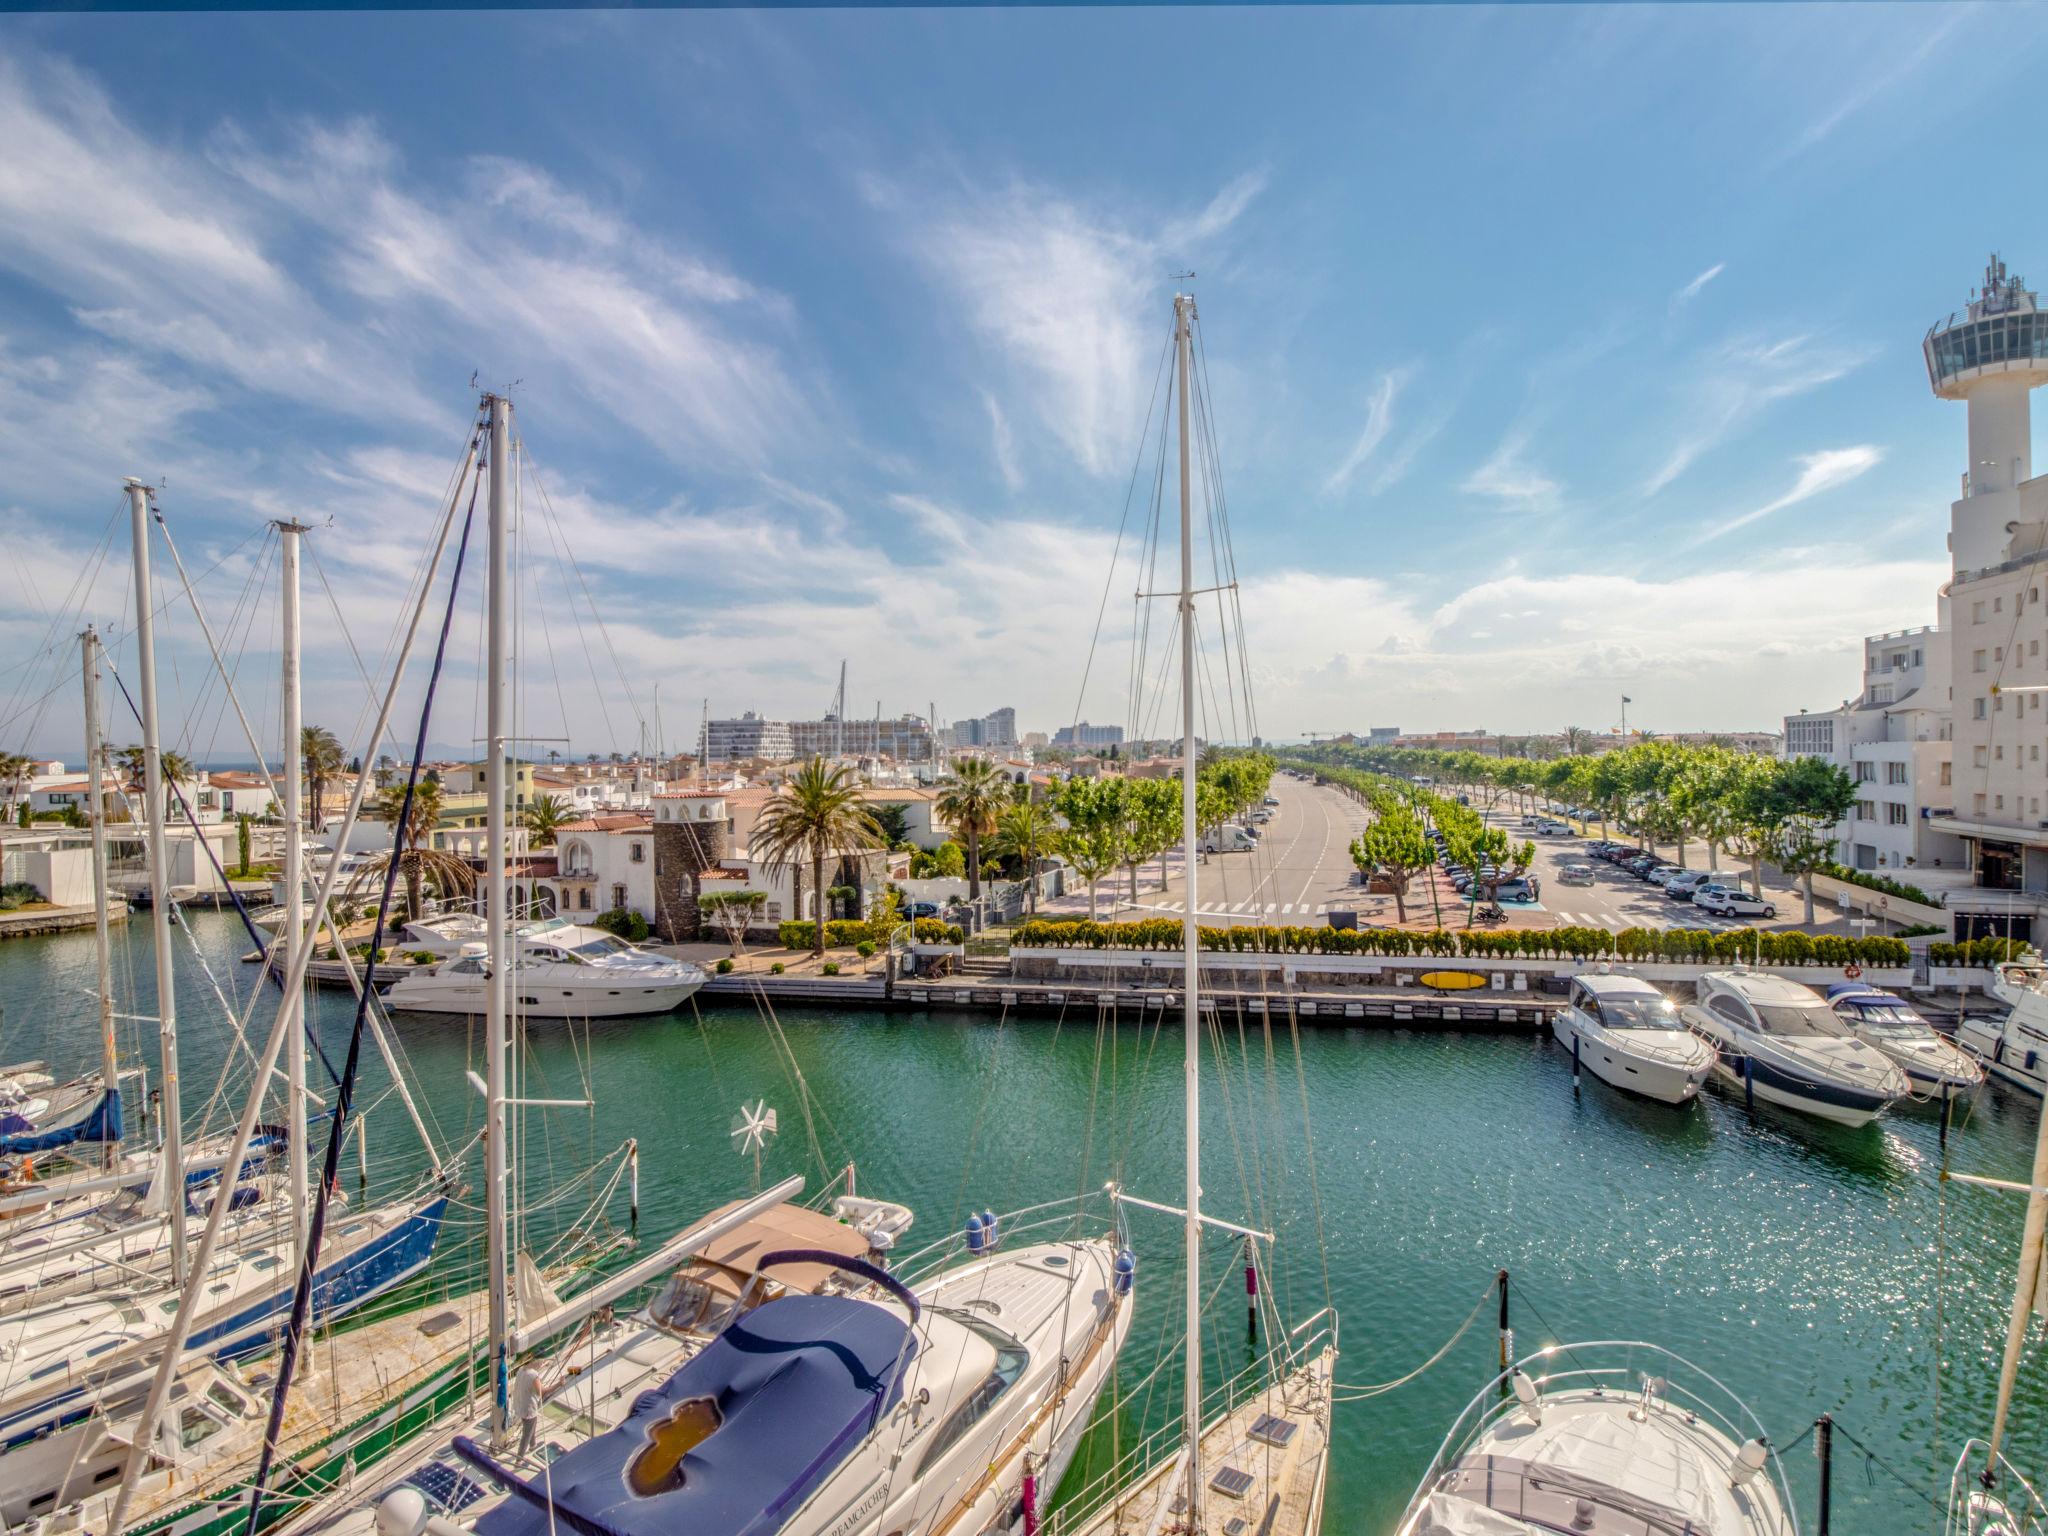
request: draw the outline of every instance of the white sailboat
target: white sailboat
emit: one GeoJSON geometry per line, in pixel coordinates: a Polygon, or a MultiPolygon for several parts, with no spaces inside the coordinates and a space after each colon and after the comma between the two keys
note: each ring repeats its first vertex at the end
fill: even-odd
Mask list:
{"type": "MultiPolygon", "coordinates": [[[[1183,870],[1188,892],[1181,917],[1184,1105],[1184,1206],[1150,1206],[1182,1217],[1184,1242],[1183,1401],[1171,1457],[1133,1463],[1137,1472],[1070,1528],[1082,1536],[1153,1536],[1167,1530],[1192,1536],[1314,1536],[1320,1525],[1328,1468],[1332,1380],[1338,1352],[1338,1314],[1327,1306],[1281,1339],[1265,1373],[1248,1391],[1225,1387],[1216,1401],[1205,1395],[1203,1383],[1201,1238],[1205,1226],[1244,1239],[1251,1253],[1273,1236],[1205,1215],[1201,1209],[1200,1100],[1201,1037],[1206,1007],[1199,960],[1197,766],[1200,747],[1197,730],[1193,485],[1190,469],[1195,300],[1183,292],[1174,301],[1175,387],[1179,428],[1179,624],[1183,870]]],[[[1124,1204],[1149,1205],[1119,1191],[1124,1204]]]]}

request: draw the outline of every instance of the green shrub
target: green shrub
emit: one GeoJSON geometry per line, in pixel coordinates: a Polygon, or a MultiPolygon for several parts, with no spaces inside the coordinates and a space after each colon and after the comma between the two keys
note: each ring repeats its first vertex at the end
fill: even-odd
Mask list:
{"type": "MultiPolygon", "coordinates": [[[[856,919],[835,919],[827,922],[825,933],[826,946],[832,948],[849,947],[861,941],[866,935],[866,923],[856,919]]],[[[813,947],[816,934],[816,925],[814,920],[790,920],[778,924],[778,942],[786,949],[804,949],[813,947]]]]}
{"type": "Polygon", "coordinates": [[[43,902],[44,897],[40,889],[29,882],[19,881],[0,885],[0,910],[12,910],[26,904],[43,902]]]}
{"type": "Polygon", "coordinates": [[[836,976],[840,974],[840,966],[834,962],[825,962],[821,968],[822,974],[829,976],[836,976]]]}
{"type": "Polygon", "coordinates": [[[715,967],[717,974],[723,975],[732,973],[734,969],[734,963],[731,958],[725,957],[718,960],[715,967]]]}
{"type": "Polygon", "coordinates": [[[414,951],[407,954],[405,958],[414,965],[424,965],[433,963],[437,957],[432,951],[414,951]]]}
{"type": "Polygon", "coordinates": [[[857,954],[864,960],[872,958],[877,951],[877,947],[873,941],[864,939],[855,946],[857,954]]]}
{"type": "Polygon", "coordinates": [[[773,962],[770,967],[770,974],[780,975],[785,973],[785,965],[781,962],[773,962]]]}
{"type": "Polygon", "coordinates": [[[622,907],[603,913],[592,920],[592,925],[630,942],[636,943],[644,941],[649,936],[650,928],[646,918],[636,911],[622,907]]]}
{"type": "MultiPolygon", "coordinates": [[[[1237,925],[1198,928],[1199,947],[1206,952],[1557,959],[1614,958],[1630,962],[1732,963],[1739,958],[1765,964],[1839,964],[1904,965],[1910,960],[1906,944],[1897,938],[1817,938],[1802,932],[1625,929],[1619,934],[1596,928],[1426,930],[1378,929],[1342,930],[1304,926],[1237,925]]],[[[1164,918],[1121,923],[1028,921],[1017,928],[1012,943],[1023,948],[1163,951],[1178,950],[1182,940],[1179,920],[1164,918]]]]}
{"type": "Polygon", "coordinates": [[[1961,943],[1939,943],[1930,945],[1928,951],[1930,965],[1937,966],[1985,967],[2020,958],[2030,953],[2032,947],[2022,941],[1995,936],[1984,936],[1961,943]]]}
{"type": "Polygon", "coordinates": [[[1826,863],[1816,867],[1814,872],[1840,881],[1929,906],[1938,906],[1942,904],[1917,886],[1833,863],[1826,863]]]}
{"type": "Polygon", "coordinates": [[[1943,933],[1947,931],[1943,926],[1934,924],[1916,924],[1898,930],[1895,936],[1902,938],[1924,937],[1943,933]]]}

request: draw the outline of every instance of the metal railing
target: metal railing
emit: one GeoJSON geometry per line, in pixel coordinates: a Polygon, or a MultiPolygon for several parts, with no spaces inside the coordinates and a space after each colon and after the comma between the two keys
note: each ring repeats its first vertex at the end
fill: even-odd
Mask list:
{"type": "Polygon", "coordinates": [[[2031,1482],[2000,1455],[1994,1466],[1988,1463],[1989,1443],[1974,1437],[1966,1442],[1952,1473],[1944,1536],[1991,1536],[1995,1532],[2037,1532],[2048,1528],[2048,1507],[2031,1482]]]}

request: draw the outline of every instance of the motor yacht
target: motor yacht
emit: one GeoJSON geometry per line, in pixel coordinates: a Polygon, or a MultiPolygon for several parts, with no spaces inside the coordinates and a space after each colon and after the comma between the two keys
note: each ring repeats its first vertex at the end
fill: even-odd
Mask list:
{"type": "Polygon", "coordinates": [[[1983,1082],[1984,1070],[1968,1052],[1938,1033],[1907,1000],[1859,981],[1832,984],[1827,991],[1827,1001],[1848,1034],[1873,1046],[1905,1071],[1914,1095],[1939,1099],[1968,1093],[1983,1082]]]}
{"type": "Polygon", "coordinates": [[[1752,1412],[1714,1378],[1657,1345],[1605,1341],[1554,1346],[1524,1360],[1475,1396],[1451,1430],[1398,1528],[1401,1536],[1547,1536],[1565,1532],[1691,1533],[1695,1536],[1795,1536],[1797,1527],[1782,1467],[1752,1412]]]}
{"type": "Polygon", "coordinates": [[[1715,1065],[1715,1048],[1684,1025],[1674,1004],[1649,982],[1633,976],[1590,972],[1572,978],[1567,1006],[1553,1017],[1553,1030],[1559,1043],[1572,1052],[1574,1062],[1615,1088],[1668,1104],[1690,1103],[1715,1065]]]}
{"type": "Polygon", "coordinates": [[[1696,1000],[1679,1011],[1686,1025],[1717,1048],[1716,1076],[1751,1102],[1761,1101],[1852,1127],[1866,1125],[1886,1107],[1909,1092],[1907,1074],[1886,1055],[1862,1040],[1846,1035],[1832,1009],[1809,988],[1780,977],[1744,970],[1705,971],[1698,979],[1696,1000]]]}
{"type": "MultiPolygon", "coordinates": [[[[517,957],[512,994],[513,1005],[530,1017],[584,1018],[615,1017],[668,1012],[704,985],[706,973],[694,964],[638,948],[599,928],[583,927],[559,918],[520,927],[512,937],[517,957]]],[[[491,961],[487,944],[467,941],[453,957],[401,976],[384,995],[387,1006],[395,1010],[480,1015],[486,1010],[491,961]]]]}
{"type": "Polygon", "coordinates": [[[1995,967],[1987,990],[2010,1010],[2003,1019],[1965,1017],[1957,1030],[1956,1041],[1996,1077],[2040,1096],[2048,1086],[2048,968],[2037,958],[2005,962],[1995,967]]]}

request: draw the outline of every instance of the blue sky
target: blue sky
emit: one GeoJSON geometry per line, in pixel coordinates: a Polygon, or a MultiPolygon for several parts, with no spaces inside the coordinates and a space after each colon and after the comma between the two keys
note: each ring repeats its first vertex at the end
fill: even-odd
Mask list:
{"type": "MultiPolygon", "coordinates": [[[[529,578],[557,625],[525,658],[531,726],[594,749],[631,745],[657,680],[670,739],[693,734],[697,710],[817,713],[849,657],[853,707],[969,715],[1009,702],[1031,729],[1071,720],[1178,269],[1196,270],[1260,719],[1270,736],[1375,723],[1516,730],[1611,724],[1618,695],[1654,729],[1753,727],[1854,691],[1861,634],[1930,620],[1963,445],[1961,411],[1929,396],[1917,341],[1968,293],[1992,248],[2048,281],[2048,212],[2029,191],[2024,109],[2048,52],[2042,8],[1892,5],[895,11],[0,18],[0,500],[14,553],[0,579],[0,731],[9,746],[75,747],[74,703],[30,703],[57,676],[36,651],[132,474],[168,482],[162,505],[218,613],[251,581],[251,529],[288,510],[306,515],[357,647],[382,646],[481,377],[516,389],[526,441],[626,672],[585,663],[560,573],[529,578]]],[[[232,745],[199,681],[196,636],[171,623],[167,712],[196,751],[232,745]]],[[[343,727],[363,691],[324,605],[307,619],[317,695],[343,727]]],[[[1097,660],[1080,713],[1125,719],[1124,665],[1097,660]]],[[[97,567],[86,606],[121,627],[123,564],[97,567]]],[[[258,613],[245,683],[260,714],[268,685],[258,613]]],[[[1105,651],[1129,628],[1120,577],[1105,651]]]]}

